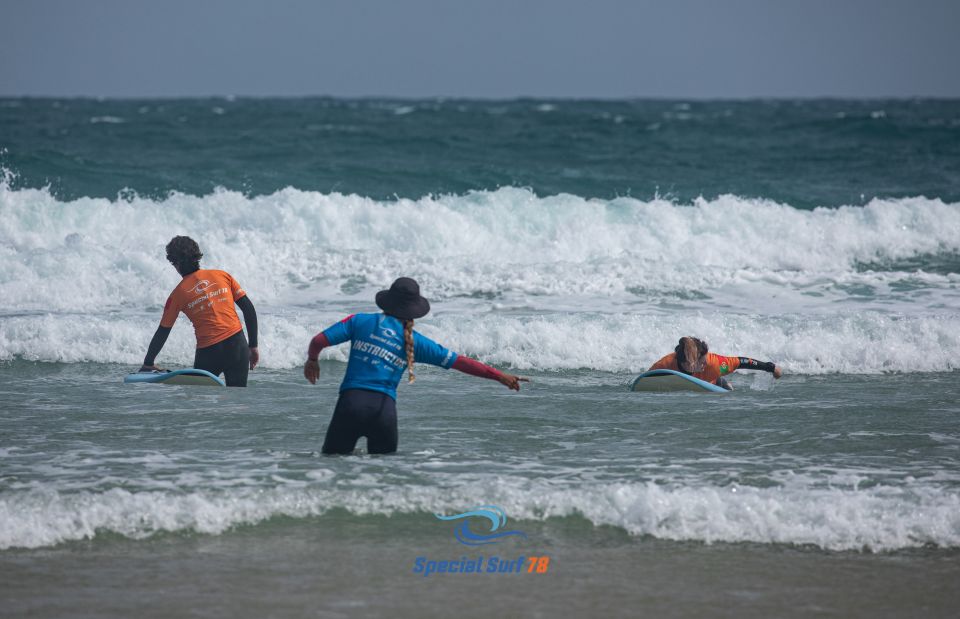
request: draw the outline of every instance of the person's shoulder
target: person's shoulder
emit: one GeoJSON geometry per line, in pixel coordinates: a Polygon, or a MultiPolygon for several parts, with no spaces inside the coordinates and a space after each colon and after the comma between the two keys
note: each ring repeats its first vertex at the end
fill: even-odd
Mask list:
{"type": "Polygon", "coordinates": [[[198,272],[194,272],[186,276],[183,276],[181,280],[176,284],[170,293],[170,297],[182,295],[189,293],[197,284],[195,276],[198,272]]]}
{"type": "Polygon", "coordinates": [[[342,323],[350,323],[354,325],[368,325],[371,329],[375,327],[382,316],[382,314],[357,312],[349,315],[339,321],[342,323]]]}
{"type": "Polygon", "coordinates": [[[195,273],[182,278],[173,288],[169,293],[165,308],[174,305],[181,305],[191,298],[197,283],[196,279],[192,278],[195,273]]]}
{"type": "Polygon", "coordinates": [[[183,294],[183,292],[186,288],[186,282],[184,278],[176,284],[170,292],[169,296],[172,297],[179,294],[183,294]]]}
{"type": "Polygon", "coordinates": [[[726,356],[722,355],[712,352],[708,352],[706,356],[706,361],[707,365],[712,366],[718,366],[726,361],[726,356]]]}
{"type": "Polygon", "coordinates": [[[424,345],[438,346],[443,347],[443,345],[429,337],[414,329],[413,336],[415,341],[424,345]]]}
{"type": "Polygon", "coordinates": [[[675,365],[676,359],[676,353],[672,352],[664,356],[659,359],[650,366],[649,370],[658,369],[670,369],[671,366],[675,365]]]}
{"type": "Polygon", "coordinates": [[[375,321],[382,315],[375,313],[356,312],[346,317],[343,321],[351,320],[366,321],[375,321]]]}

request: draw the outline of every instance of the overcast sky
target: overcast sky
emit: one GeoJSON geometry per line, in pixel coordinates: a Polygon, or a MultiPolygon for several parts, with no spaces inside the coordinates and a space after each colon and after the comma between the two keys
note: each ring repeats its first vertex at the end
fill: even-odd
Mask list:
{"type": "Polygon", "coordinates": [[[960,96],[960,0],[583,0],[29,0],[0,0],[0,95],[104,96],[309,95],[426,97],[670,97],[674,98],[960,96]]]}

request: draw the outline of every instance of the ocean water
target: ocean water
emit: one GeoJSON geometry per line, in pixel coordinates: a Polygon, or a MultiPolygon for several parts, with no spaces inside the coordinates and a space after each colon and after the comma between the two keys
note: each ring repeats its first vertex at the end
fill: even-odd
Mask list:
{"type": "MultiPolygon", "coordinates": [[[[468,615],[580,616],[601,611],[613,616],[954,616],[960,601],[960,389],[960,101],[397,101],[317,99],[104,100],[0,99],[0,600],[12,616],[224,616],[401,616],[468,615]],[[345,346],[323,351],[319,385],[307,385],[300,371],[310,337],[351,312],[376,310],[372,296],[398,276],[415,276],[434,308],[417,329],[458,352],[532,379],[520,393],[455,372],[419,367],[417,383],[399,388],[400,451],[394,455],[330,458],[318,454],[345,366],[345,346]],[[247,290],[260,315],[261,362],[245,391],[121,384],[122,375],[138,367],[177,275],[165,261],[163,247],[177,233],[199,240],[207,267],[229,270],[247,290]],[[681,335],[700,335],[715,352],[777,361],[785,377],[737,371],[729,395],[628,393],[630,379],[672,348],[681,335]],[[434,517],[499,505],[517,536],[480,548],[458,544],[452,524],[434,517]],[[521,574],[418,574],[416,561],[524,559],[521,574]],[[526,572],[530,557],[549,557],[549,570],[526,572]]],[[[189,322],[181,318],[157,361],[168,367],[190,366],[195,343],[189,322]]]]}

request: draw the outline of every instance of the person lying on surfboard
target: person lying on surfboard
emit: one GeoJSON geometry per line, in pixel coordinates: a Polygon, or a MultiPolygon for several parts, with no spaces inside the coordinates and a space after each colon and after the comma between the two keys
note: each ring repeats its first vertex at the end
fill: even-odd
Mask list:
{"type": "Polygon", "coordinates": [[[402,277],[394,281],[390,288],[377,293],[375,300],[384,313],[354,314],[320,332],[311,340],[303,373],[310,384],[315,384],[320,374],[318,355],[323,348],[350,341],[349,360],[333,415],[322,448],[323,454],[351,454],[360,437],[367,436],[367,451],[371,454],[387,454],[397,451],[398,431],[396,408],[396,390],[405,369],[410,383],[415,381],[413,369],[415,360],[447,369],[452,368],[470,375],[495,380],[512,390],[520,391],[520,383],[529,379],[508,374],[450,350],[413,330],[414,320],[424,316],[431,310],[428,300],[421,296],[418,283],[413,279],[402,277]]]}
{"type": "Polygon", "coordinates": [[[197,243],[188,236],[176,236],[166,245],[166,257],[176,269],[183,279],[174,289],[166,302],[159,326],[150,343],[140,371],[163,371],[155,365],[155,359],[164,345],[180,313],[184,312],[193,324],[197,341],[194,367],[219,375],[223,372],[227,386],[247,386],[248,370],[254,369],[259,360],[257,315],[252,302],[234,278],[224,271],[200,268],[199,262],[203,255],[197,243]],[[249,345],[234,307],[235,303],[241,309],[249,336],[249,345]]]}
{"type": "Polygon", "coordinates": [[[651,366],[648,370],[665,369],[678,371],[732,391],[732,386],[722,377],[739,369],[759,370],[770,372],[778,380],[782,375],[782,370],[772,362],[761,362],[751,358],[739,356],[724,356],[709,352],[707,343],[701,339],[685,336],[680,339],[674,353],[666,355],[651,366]]]}

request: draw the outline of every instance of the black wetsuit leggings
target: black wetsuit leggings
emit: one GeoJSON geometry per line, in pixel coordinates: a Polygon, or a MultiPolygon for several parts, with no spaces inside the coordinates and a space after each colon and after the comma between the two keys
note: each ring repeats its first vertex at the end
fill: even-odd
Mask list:
{"type": "Polygon", "coordinates": [[[367,449],[369,454],[384,454],[396,452],[398,442],[398,430],[395,399],[384,393],[359,389],[349,389],[340,393],[331,422],[328,427],[322,450],[324,454],[349,454],[353,452],[359,437],[367,436],[367,449]]]}
{"type": "Polygon", "coordinates": [[[246,387],[249,369],[249,346],[242,330],[222,341],[208,347],[196,349],[194,367],[208,371],[215,375],[224,374],[226,386],[233,386],[246,387]]]}

